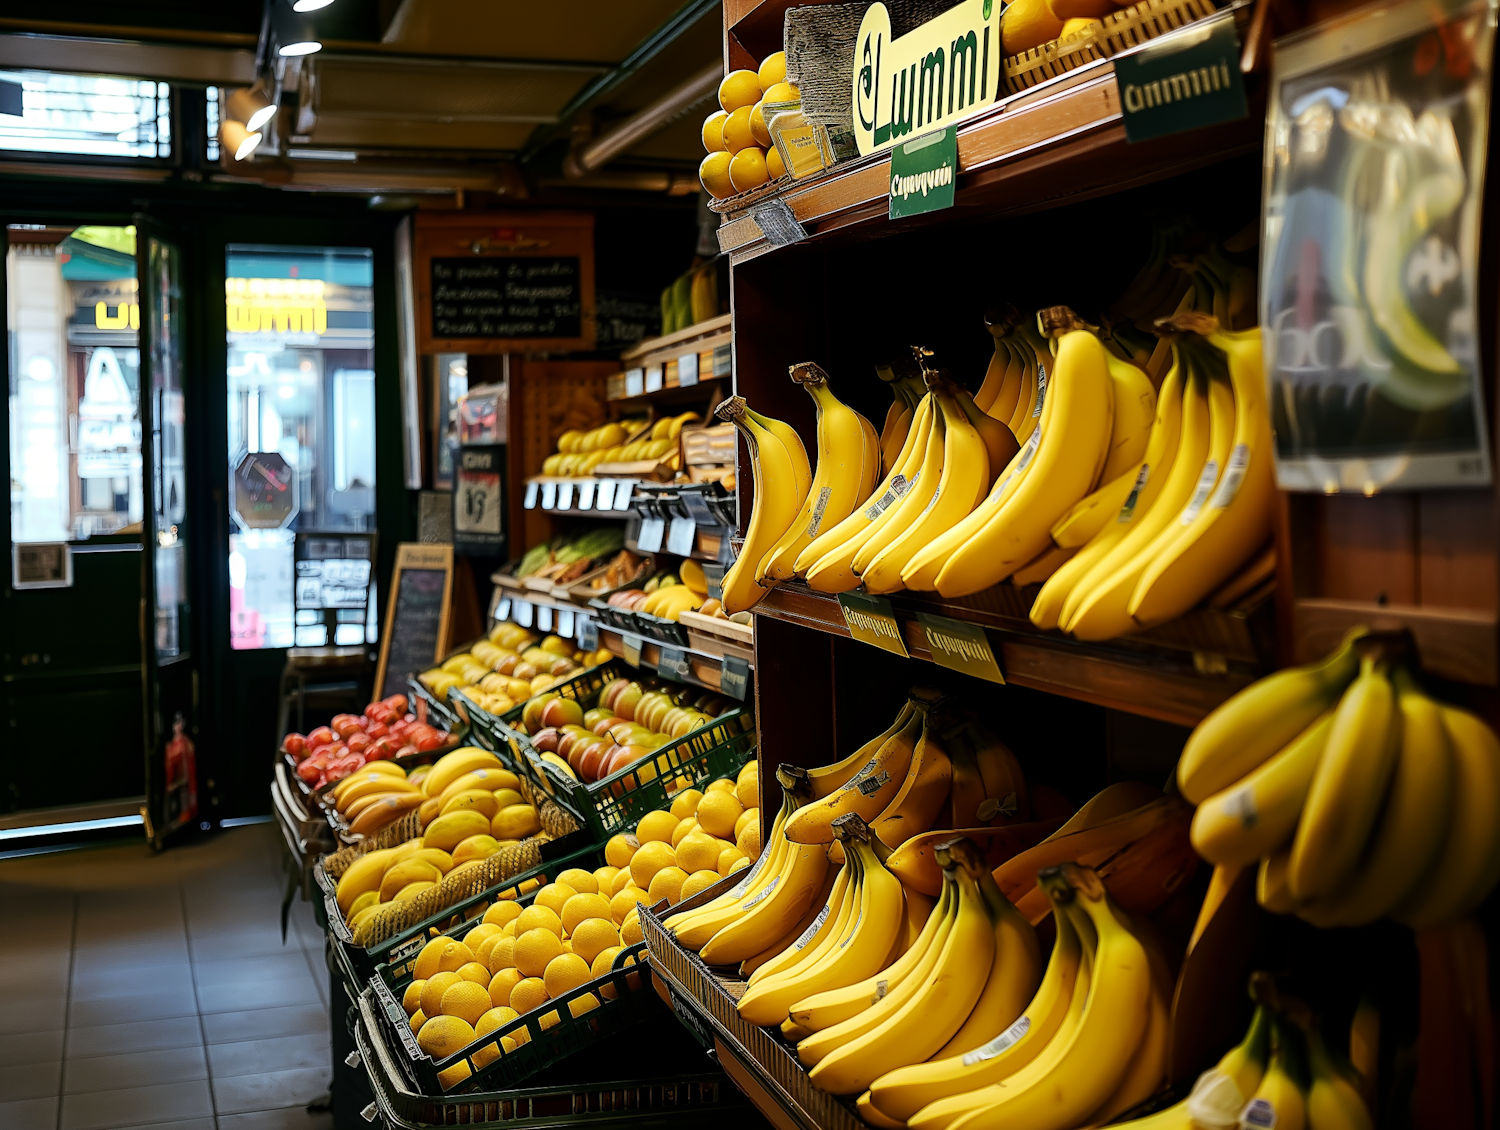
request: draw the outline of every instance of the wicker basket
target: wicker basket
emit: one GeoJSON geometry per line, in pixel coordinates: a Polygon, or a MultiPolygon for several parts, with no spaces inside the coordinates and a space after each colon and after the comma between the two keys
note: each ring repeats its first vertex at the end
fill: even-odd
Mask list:
{"type": "Polygon", "coordinates": [[[1213,14],[1217,10],[1212,0],[1142,0],[1142,2],[1108,15],[1096,24],[1066,40],[1055,40],[1004,60],[1006,87],[1013,93],[1018,93],[1098,59],[1107,58],[1213,14]]]}

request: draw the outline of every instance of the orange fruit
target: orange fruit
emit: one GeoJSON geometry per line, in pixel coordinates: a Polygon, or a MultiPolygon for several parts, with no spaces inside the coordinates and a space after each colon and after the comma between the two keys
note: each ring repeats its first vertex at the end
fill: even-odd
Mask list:
{"type": "Polygon", "coordinates": [[[528,977],[519,982],[510,994],[510,1006],[520,1014],[529,1012],[544,1004],[549,998],[543,979],[539,977],[528,977]]]}

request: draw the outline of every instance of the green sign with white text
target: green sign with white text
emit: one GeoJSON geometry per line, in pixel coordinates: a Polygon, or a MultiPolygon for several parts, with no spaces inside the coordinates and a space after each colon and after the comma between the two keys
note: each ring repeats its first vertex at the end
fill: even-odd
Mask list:
{"type": "Polygon", "coordinates": [[[1225,12],[1161,38],[1139,50],[1114,58],[1117,87],[1127,139],[1132,143],[1246,118],[1248,110],[1240,64],[1240,49],[1231,12],[1225,12]]]}
{"type": "Polygon", "coordinates": [[[951,125],[942,130],[896,145],[891,151],[891,171],[888,216],[893,219],[922,214],[948,208],[953,205],[957,166],[956,125],[951,125]]]}

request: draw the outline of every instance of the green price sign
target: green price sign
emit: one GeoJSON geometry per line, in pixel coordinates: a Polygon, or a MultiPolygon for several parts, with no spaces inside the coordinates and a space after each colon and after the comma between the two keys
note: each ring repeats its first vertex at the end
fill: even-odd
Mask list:
{"type": "Polygon", "coordinates": [[[1132,143],[1246,118],[1248,110],[1240,64],[1240,49],[1231,12],[1227,12],[1181,30],[1114,60],[1118,94],[1127,138],[1132,143]]]}
{"type": "Polygon", "coordinates": [[[958,170],[956,124],[896,146],[891,150],[891,172],[888,217],[894,219],[922,214],[952,207],[954,200],[954,187],[958,170]]]}
{"type": "Polygon", "coordinates": [[[840,593],[838,599],[847,625],[853,638],[903,657],[910,657],[889,601],[881,597],[855,593],[840,593]]]}
{"type": "Polygon", "coordinates": [[[1006,683],[984,629],[980,626],[940,616],[918,613],[918,619],[922,626],[933,659],[938,665],[998,683],[1006,683]]]}

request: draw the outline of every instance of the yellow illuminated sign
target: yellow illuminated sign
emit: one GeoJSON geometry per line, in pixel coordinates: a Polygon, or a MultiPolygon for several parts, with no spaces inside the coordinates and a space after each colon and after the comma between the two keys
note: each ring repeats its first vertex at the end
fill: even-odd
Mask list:
{"type": "Polygon", "coordinates": [[[314,279],[225,278],[227,329],[233,333],[255,333],[260,332],[325,334],[328,323],[323,281],[314,279]]]}
{"type": "Polygon", "coordinates": [[[140,322],[139,305],[135,303],[122,303],[117,306],[115,315],[109,315],[109,305],[104,301],[100,301],[95,304],[94,321],[95,327],[100,330],[139,330],[140,322]]]}

